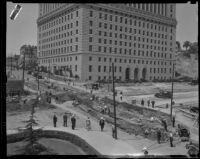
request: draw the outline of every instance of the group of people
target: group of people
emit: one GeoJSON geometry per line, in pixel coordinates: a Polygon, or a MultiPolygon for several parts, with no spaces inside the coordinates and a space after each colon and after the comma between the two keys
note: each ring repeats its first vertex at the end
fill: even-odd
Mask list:
{"type": "MultiPolygon", "coordinates": [[[[152,100],[153,101],[147,100],[147,105],[149,108],[151,102],[152,108],[156,107],[155,106],[155,102],[156,101],[152,100]]],[[[141,104],[143,107],[145,103],[143,99],[141,100],[141,104]]]]}
{"type": "MultiPolygon", "coordinates": [[[[76,118],[74,113],[71,117],[71,122],[72,130],[74,130],[76,126],[76,118]]],[[[68,123],[67,125],[68,121],[67,123],[68,120],[68,116],[67,113],[64,113],[63,118],[63,126],[66,127],[67,127],[68,123]]],[[[105,123],[105,121],[103,117],[101,117],[99,121],[99,125],[102,132],[103,131],[105,123]]],[[[92,129],[91,124],[91,123],[89,116],[86,120],[86,128],[88,131],[92,129]]],[[[57,123],[58,119],[56,115],[57,114],[54,114],[53,119],[53,126],[56,127],[57,127],[57,123]]]]}
{"type": "MultiPolygon", "coordinates": [[[[72,130],[74,130],[76,125],[76,120],[75,115],[74,113],[71,117],[71,122],[72,130]]],[[[63,126],[66,127],[67,127],[67,122],[68,118],[67,113],[64,113],[63,118],[63,126]]],[[[53,119],[53,124],[55,128],[57,126],[57,122],[58,120],[56,114],[54,114],[53,119]]]]}

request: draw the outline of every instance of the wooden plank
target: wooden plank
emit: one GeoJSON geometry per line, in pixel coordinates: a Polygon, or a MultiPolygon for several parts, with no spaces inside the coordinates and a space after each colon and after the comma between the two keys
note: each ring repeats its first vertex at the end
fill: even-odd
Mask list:
{"type": "Polygon", "coordinates": [[[197,115],[192,113],[191,113],[181,109],[177,108],[177,110],[182,111],[182,112],[192,116],[195,117],[197,115]]]}

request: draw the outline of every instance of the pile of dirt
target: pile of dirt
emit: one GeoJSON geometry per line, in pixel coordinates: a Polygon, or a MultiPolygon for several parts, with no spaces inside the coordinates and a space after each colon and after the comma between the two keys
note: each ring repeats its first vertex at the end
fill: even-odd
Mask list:
{"type": "Polygon", "coordinates": [[[35,105],[35,106],[39,108],[39,110],[53,109],[57,108],[55,106],[50,104],[45,101],[45,99],[43,99],[38,103],[36,104],[34,103],[36,103],[36,99],[30,99],[30,100],[25,103],[26,104],[18,103],[7,103],[6,106],[6,111],[9,112],[22,112],[31,111],[33,104],[35,104],[35,105]]]}

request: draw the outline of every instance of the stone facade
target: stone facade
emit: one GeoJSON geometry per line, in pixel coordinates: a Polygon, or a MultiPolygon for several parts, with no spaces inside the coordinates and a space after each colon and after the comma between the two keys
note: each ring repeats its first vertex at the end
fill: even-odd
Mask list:
{"type": "Polygon", "coordinates": [[[111,79],[111,66],[113,62],[115,66],[115,73],[116,79],[125,80],[135,79],[136,80],[143,79],[147,80],[160,79],[170,79],[172,75],[172,64],[175,60],[176,42],[176,27],[177,23],[175,17],[175,4],[91,4],[78,4],[80,3],[73,4],[39,4],[39,17],[37,21],[38,29],[38,56],[40,64],[53,72],[56,69],[71,69],[73,76],[78,75],[82,81],[90,80],[95,81],[104,79],[105,80],[111,79]]]}

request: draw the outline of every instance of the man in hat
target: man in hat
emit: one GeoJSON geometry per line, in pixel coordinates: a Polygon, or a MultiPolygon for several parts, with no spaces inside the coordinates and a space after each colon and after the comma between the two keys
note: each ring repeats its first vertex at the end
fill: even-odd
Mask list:
{"type": "Polygon", "coordinates": [[[148,108],[150,104],[150,100],[148,100],[147,102],[148,108]]]}
{"type": "Polygon", "coordinates": [[[65,113],[63,117],[63,126],[66,127],[67,127],[67,113],[65,113]]]}
{"type": "Polygon", "coordinates": [[[76,121],[75,114],[73,114],[71,118],[72,127],[73,131],[75,129],[76,121]]]}
{"type": "Polygon", "coordinates": [[[53,120],[54,127],[56,127],[57,119],[56,115],[54,113],[53,120]]]}
{"type": "Polygon", "coordinates": [[[173,116],[172,119],[172,126],[175,127],[175,116],[173,116]]]}
{"type": "Polygon", "coordinates": [[[102,116],[99,122],[100,128],[101,126],[101,130],[102,132],[105,124],[104,118],[102,116]]]}
{"type": "Polygon", "coordinates": [[[142,98],[141,103],[141,105],[144,106],[144,100],[142,98]]]}
{"type": "Polygon", "coordinates": [[[159,130],[158,128],[157,134],[157,138],[158,144],[160,144],[161,134],[160,128],[159,130]]]}

